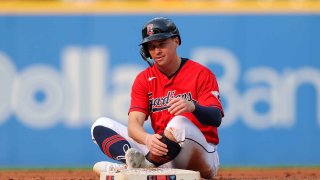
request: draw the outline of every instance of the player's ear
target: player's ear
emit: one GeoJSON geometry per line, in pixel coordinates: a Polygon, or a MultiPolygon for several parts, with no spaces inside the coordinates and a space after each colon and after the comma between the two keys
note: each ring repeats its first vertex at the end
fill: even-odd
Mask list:
{"type": "Polygon", "coordinates": [[[180,43],[180,41],[177,35],[176,37],[175,35],[174,40],[174,41],[176,45],[176,47],[178,47],[180,43]]]}
{"type": "Polygon", "coordinates": [[[151,58],[152,58],[149,52],[143,44],[140,49],[140,54],[143,59],[144,60],[151,66],[152,66],[154,62],[153,61],[151,58]]]}

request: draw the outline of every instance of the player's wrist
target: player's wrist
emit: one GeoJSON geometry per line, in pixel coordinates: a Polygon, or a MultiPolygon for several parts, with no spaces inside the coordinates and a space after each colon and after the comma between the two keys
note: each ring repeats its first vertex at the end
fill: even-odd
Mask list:
{"type": "Polygon", "coordinates": [[[149,148],[149,138],[150,140],[149,136],[151,135],[147,134],[146,135],[145,140],[145,144],[147,148],[148,150],[149,148]]]}
{"type": "Polygon", "coordinates": [[[193,101],[190,102],[192,102],[191,113],[195,112],[197,107],[197,103],[193,101]]]}

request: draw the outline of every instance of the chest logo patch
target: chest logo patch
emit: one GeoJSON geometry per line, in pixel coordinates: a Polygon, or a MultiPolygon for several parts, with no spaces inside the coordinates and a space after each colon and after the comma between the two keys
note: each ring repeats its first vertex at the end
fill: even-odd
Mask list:
{"type": "Polygon", "coordinates": [[[152,114],[152,112],[157,112],[165,110],[169,108],[169,106],[167,105],[171,99],[180,97],[185,99],[188,101],[198,102],[192,98],[192,93],[190,92],[178,94],[175,94],[176,91],[174,90],[172,91],[168,91],[168,93],[164,96],[162,97],[152,98],[152,93],[149,93],[149,110],[152,114]]]}

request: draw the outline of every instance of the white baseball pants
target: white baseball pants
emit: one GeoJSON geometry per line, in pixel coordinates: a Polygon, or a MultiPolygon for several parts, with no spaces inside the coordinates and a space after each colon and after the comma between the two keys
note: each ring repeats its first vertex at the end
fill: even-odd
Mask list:
{"type": "MultiPolygon", "coordinates": [[[[200,172],[203,178],[213,178],[217,174],[219,165],[219,159],[216,145],[207,142],[204,136],[200,130],[189,120],[183,116],[175,116],[168,124],[166,128],[167,131],[171,132],[174,137],[180,145],[182,149],[177,157],[173,160],[161,166],[162,167],[174,168],[195,170],[200,172]]],[[[128,132],[127,127],[109,118],[103,117],[96,120],[91,129],[91,133],[94,143],[96,143],[93,136],[93,131],[94,127],[99,126],[103,126],[112,129],[126,139],[130,143],[131,147],[137,149],[145,155],[149,152],[145,144],[140,144],[128,136],[128,132]]],[[[124,151],[128,150],[124,148],[124,151]]]]}

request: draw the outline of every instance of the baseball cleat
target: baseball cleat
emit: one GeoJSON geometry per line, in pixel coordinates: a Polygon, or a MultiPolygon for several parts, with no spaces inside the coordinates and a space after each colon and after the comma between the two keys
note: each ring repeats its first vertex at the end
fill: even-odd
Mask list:
{"type": "Polygon", "coordinates": [[[93,171],[98,175],[99,175],[103,172],[106,172],[115,173],[120,171],[126,169],[127,166],[124,164],[120,164],[104,161],[100,161],[102,162],[97,162],[93,167],[93,171]]]}
{"type": "Polygon", "coordinates": [[[131,149],[127,150],[125,155],[126,161],[128,168],[128,169],[137,168],[155,168],[155,165],[148,161],[142,153],[137,150],[133,148],[129,148],[131,149]]]}

